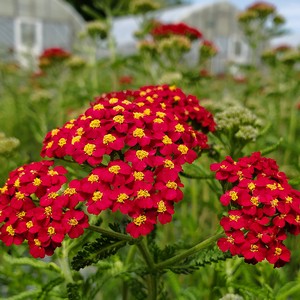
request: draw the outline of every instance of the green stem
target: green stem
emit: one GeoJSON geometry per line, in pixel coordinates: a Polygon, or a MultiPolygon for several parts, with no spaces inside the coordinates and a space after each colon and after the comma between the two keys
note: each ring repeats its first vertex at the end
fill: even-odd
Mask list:
{"type": "Polygon", "coordinates": [[[155,265],[155,270],[163,269],[167,268],[190,256],[195,254],[203,249],[207,248],[211,245],[217,240],[225,234],[223,233],[218,233],[213,236],[199,243],[191,248],[184,251],[170,258],[155,265]]]}
{"type": "Polygon", "coordinates": [[[133,242],[136,241],[138,241],[127,235],[120,233],[109,230],[103,228],[97,227],[99,226],[90,225],[87,229],[100,233],[104,235],[119,239],[121,240],[133,242]]]}
{"type": "Polygon", "coordinates": [[[61,257],[58,259],[59,265],[61,269],[61,271],[65,279],[68,283],[72,283],[74,282],[72,274],[70,267],[68,253],[67,248],[65,243],[62,243],[62,257],[61,257]]]}
{"type": "Polygon", "coordinates": [[[154,262],[147,246],[143,238],[140,243],[137,244],[137,246],[141,253],[150,270],[154,270],[155,266],[154,262]]]}
{"type": "Polygon", "coordinates": [[[156,272],[155,271],[155,265],[152,257],[146,244],[144,238],[140,243],[136,244],[141,253],[150,271],[150,273],[147,278],[148,288],[148,295],[147,299],[150,300],[156,300],[157,298],[157,281],[158,277],[156,272]]]}

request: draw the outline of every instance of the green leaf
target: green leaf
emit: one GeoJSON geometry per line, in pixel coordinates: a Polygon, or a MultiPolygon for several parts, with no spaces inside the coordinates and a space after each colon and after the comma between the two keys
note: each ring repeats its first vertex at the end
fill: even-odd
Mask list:
{"type": "MultiPolygon", "coordinates": [[[[41,292],[41,288],[40,288],[33,290],[25,291],[19,294],[5,299],[6,300],[23,300],[34,299],[38,299],[36,298],[41,292]]],[[[4,298],[0,298],[1,300],[5,300],[4,299],[4,298]]]]}
{"type": "Polygon", "coordinates": [[[200,252],[197,256],[197,261],[195,258],[192,263],[187,263],[186,261],[179,265],[168,268],[174,273],[179,274],[183,274],[185,275],[190,274],[202,267],[213,263],[218,263],[216,262],[227,260],[225,259],[229,258],[233,256],[228,252],[223,252],[218,249],[218,247],[213,247],[215,248],[205,250],[205,251],[200,252]]]}
{"type": "Polygon", "coordinates": [[[52,262],[48,263],[43,261],[32,258],[27,257],[21,258],[15,258],[7,254],[3,255],[4,262],[6,262],[15,265],[29,265],[35,268],[45,270],[45,269],[59,273],[61,272],[60,268],[54,263],[52,262]]]}
{"type": "Polygon", "coordinates": [[[261,152],[262,156],[264,156],[272,152],[278,148],[282,142],[283,140],[283,138],[280,138],[277,142],[270,146],[259,151],[261,152]]]}
{"type": "Polygon", "coordinates": [[[197,179],[213,179],[214,177],[214,175],[212,174],[208,174],[199,166],[194,163],[195,164],[184,164],[183,167],[183,172],[179,173],[183,176],[188,178],[197,179]]]}
{"type": "Polygon", "coordinates": [[[58,277],[52,280],[53,281],[48,282],[42,287],[41,291],[38,296],[37,299],[41,300],[45,299],[49,299],[49,297],[47,297],[48,293],[58,285],[59,285],[64,282],[64,279],[60,277],[58,277]]]}
{"type": "Polygon", "coordinates": [[[125,246],[127,242],[125,241],[106,236],[102,236],[94,241],[95,242],[88,243],[84,246],[82,251],[79,251],[77,255],[73,259],[71,263],[72,268],[77,271],[85,267],[96,263],[100,260],[104,259],[115,254],[121,248],[125,246]]]}
{"type": "Polygon", "coordinates": [[[80,300],[82,299],[79,292],[80,284],[76,283],[68,283],[67,285],[67,289],[68,299],[71,300],[80,300]]]}

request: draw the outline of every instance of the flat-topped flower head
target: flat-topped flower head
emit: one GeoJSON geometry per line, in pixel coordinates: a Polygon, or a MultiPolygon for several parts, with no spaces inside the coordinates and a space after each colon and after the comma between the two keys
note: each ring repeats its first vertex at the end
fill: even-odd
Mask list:
{"type": "Polygon", "coordinates": [[[261,156],[259,152],[255,152],[249,157],[243,157],[235,162],[230,156],[220,163],[215,163],[211,165],[211,170],[216,172],[216,178],[223,182],[231,183],[227,191],[221,196],[220,200],[223,205],[230,207],[228,214],[221,219],[220,223],[228,237],[227,239],[221,238],[218,244],[222,251],[230,251],[232,255],[239,255],[244,257],[245,261],[253,264],[266,259],[276,267],[280,267],[290,260],[290,251],[282,244],[288,233],[296,235],[300,234],[300,192],[295,190],[289,185],[285,174],[280,172],[276,162],[272,159],[261,156]],[[229,238],[243,234],[244,240],[239,239],[239,244],[229,238]],[[236,250],[239,245],[240,251],[236,250]]]}

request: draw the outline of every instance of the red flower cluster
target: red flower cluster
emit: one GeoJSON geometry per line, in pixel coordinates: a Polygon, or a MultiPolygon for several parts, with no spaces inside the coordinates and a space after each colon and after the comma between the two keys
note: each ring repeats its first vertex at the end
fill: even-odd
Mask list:
{"type": "Polygon", "coordinates": [[[276,11],[276,7],[273,5],[269,3],[261,1],[254,3],[247,8],[248,11],[252,11],[256,13],[260,16],[264,17],[268,16],[272,14],[276,11]]]}
{"type": "Polygon", "coordinates": [[[53,167],[53,161],[42,161],[32,163],[19,168],[11,172],[8,179],[5,184],[0,190],[0,239],[8,246],[14,244],[19,245],[26,239],[29,245],[30,253],[33,257],[43,257],[46,255],[52,255],[56,247],[60,246],[66,234],[73,238],[80,236],[88,225],[88,218],[83,212],[76,209],[77,204],[84,199],[78,193],[77,195],[75,188],[69,187],[62,191],[63,186],[67,180],[65,176],[66,172],[65,168],[61,166],[53,167]]]}
{"type": "Polygon", "coordinates": [[[43,52],[39,57],[39,65],[41,68],[46,67],[56,62],[60,62],[70,57],[71,54],[63,49],[59,48],[48,48],[43,51],[43,52]]]}
{"type": "Polygon", "coordinates": [[[97,98],[90,108],[76,119],[69,121],[61,129],[55,129],[48,133],[45,139],[41,155],[56,158],[70,157],[79,164],[87,163],[93,167],[92,172],[85,178],[70,182],[76,190],[86,201],[87,209],[89,213],[97,215],[104,209],[119,210],[132,218],[132,222],[128,224],[127,231],[134,237],[148,234],[153,228],[158,219],[161,224],[170,222],[174,212],[173,205],[182,199],[183,195],[180,189],[182,185],[179,176],[183,163],[192,163],[197,157],[197,152],[208,147],[206,132],[214,130],[215,124],[211,114],[199,104],[199,100],[193,96],[187,96],[178,88],[165,85],[143,87],[139,90],[118,92],[103,95],[97,98]],[[193,123],[200,131],[196,131],[189,123],[193,123]],[[105,161],[104,157],[109,157],[109,161],[105,161]]]}
{"type": "Polygon", "coordinates": [[[207,40],[203,40],[200,47],[200,57],[203,58],[210,58],[214,56],[218,53],[218,49],[215,44],[211,41],[207,40]]]}
{"type": "Polygon", "coordinates": [[[224,252],[229,250],[232,255],[239,255],[244,257],[246,262],[254,264],[263,260],[266,258],[275,267],[281,267],[290,260],[290,252],[283,242],[287,237],[287,233],[298,235],[300,232],[300,192],[295,190],[289,185],[285,174],[279,171],[278,167],[275,161],[261,156],[259,152],[255,152],[249,157],[240,158],[236,163],[230,156],[220,163],[215,163],[211,165],[211,170],[216,172],[216,178],[227,185],[231,183],[231,188],[222,195],[220,199],[221,203],[225,206],[231,206],[227,216],[223,217],[220,222],[225,231],[227,237],[219,239],[218,244],[219,248],[224,252]]]}
{"type": "Polygon", "coordinates": [[[189,26],[184,23],[168,24],[163,24],[159,23],[155,25],[155,26],[151,31],[152,36],[157,38],[168,37],[172,35],[178,35],[187,37],[191,40],[194,40],[202,38],[202,33],[197,29],[189,26]]]}

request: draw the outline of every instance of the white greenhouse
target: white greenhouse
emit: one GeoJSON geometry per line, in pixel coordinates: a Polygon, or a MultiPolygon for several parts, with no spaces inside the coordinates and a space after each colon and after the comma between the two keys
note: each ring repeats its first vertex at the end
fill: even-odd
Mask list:
{"type": "MultiPolygon", "coordinates": [[[[153,15],[154,18],[164,23],[173,23],[184,22],[189,25],[196,28],[202,32],[205,38],[211,40],[217,45],[219,52],[212,62],[212,70],[217,73],[224,72],[228,62],[247,63],[250,58],[250,49],[239,27],[237,19],[237,15],[239,11],[236,7],[228,1],[207,1],[207,4],[196,4],[184,5],[164,10],[156,11],[153,15]]],[[[119,53],[128,54],[135,52],[137,42],[134,37],[134,32],[138,31],[140,18],[132,16],[128,17],[124,17],[116,18],[113,27],[113,33],[116,40],[119,53]]],[[[195,61],[196,53],[191,52],[188,62],[195,61]]]]}
{"type": "Polygon", "coordinates": [[[34,58],[40,54],[44,49],[52,47],[60,47],[70,51],[73,47],[78,33],[84,25],[84,21],[78,13],[70,5],[63,1],[57,0],[0,0],[0,51],[5,54],[12,53],[17,60],[23,65],[27,63],[30,58],[34,58]]]}

